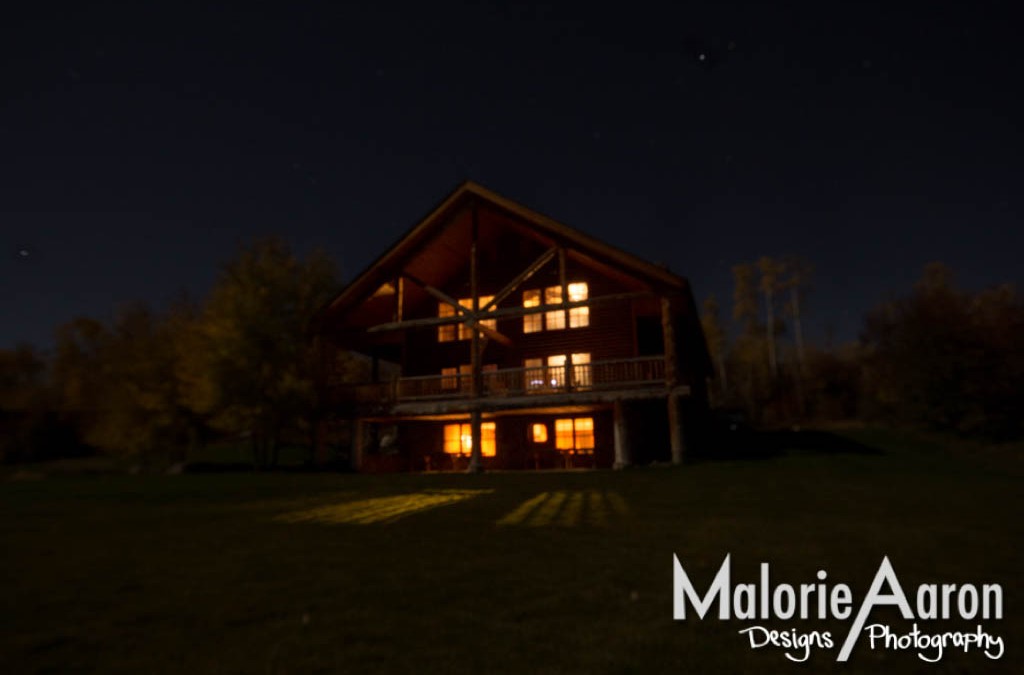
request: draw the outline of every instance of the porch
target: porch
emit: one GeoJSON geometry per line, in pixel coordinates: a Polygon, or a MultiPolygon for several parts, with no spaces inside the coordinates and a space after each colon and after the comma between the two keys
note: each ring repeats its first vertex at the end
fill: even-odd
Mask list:
{"type": "Polygon", "coordinates": [[[505,399],[559,396],[586,393],[595,394],[628,390],[662,388],[666,386],[665,356],[658,355],[578,364],[552,365],[498,369],[484,369],[481,374],[482,384],[479,397],[473,397],[473,378],[471,372],[454,372],[437,375],[396,377],[386,382],[350,384],[332,376],[329,381],[336,403],[362,405],[394,405],[402,403],[461,401],[471,399],[505,399]]]}

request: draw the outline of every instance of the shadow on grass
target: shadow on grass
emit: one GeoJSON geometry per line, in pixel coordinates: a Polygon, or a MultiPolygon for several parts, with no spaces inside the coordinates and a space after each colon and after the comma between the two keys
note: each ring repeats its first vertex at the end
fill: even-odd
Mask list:
{"type": "Polygon", "coordinates": [[[840,454],[883,455],[882,450],[830,432],[813,430],[799,431],[784,430],[768,431],[755,431],[750,430],[737,433],[723,433],[713,436],[710,441],[709,461],[724,460],[767,460],[789,455],[833,455],[840,454]]]}

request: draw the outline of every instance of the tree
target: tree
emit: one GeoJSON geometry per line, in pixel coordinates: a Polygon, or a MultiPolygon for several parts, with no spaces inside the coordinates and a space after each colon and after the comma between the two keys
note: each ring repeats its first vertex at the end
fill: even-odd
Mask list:
{"type": "Polygon", "coordinates": [[[876,411],[900,420],[926,425],[933,428],[1008,438],[1022,434],[1020,412],[1024,403],[1019,384],[1024,376],[1024,302],[1009,285],[971,295],[954,287],[951,269],[939,263],[929,263],[911,295],[882,304],[867,314],[861,339],[867,351],[866,372],[876,411]]]}
{"type": "Polygon", "coordinates": [[[782,265],[769,257],[765,256],[760,258],[757,265],[761,275],[760,284],[760,290],[764,293],[766,314],[765,329],[765,338],[767,346],[769,373],[773,379],[778,373],[778,366],[776,337],[779,327],[776,322],[774,297],[781,287],[780,275],[782,271],[782,265]]]}
{"type": "Polygon", "coordinates": [[[319,363],[306,334],[307,324],[316,311],[339,289],[334,264],[322,253],[313,253],[304,263],[298,260],[279,239],[264,239],[241,251],[236,259],[227,264],[205,304],[192,333],[187,337],[188,353],[179,367],[188,407],[223,431],[249,437],[257,467],[275,464],[283,433],[314,424],[321,407],[313,375],[319,363]]]}
{"type": "Polygon", "coordinates": [[[712,361],[715,365],[719,382],[718,390],[723,397],[727,395],[728,389],[728,383],[725,362],[726,353],[728,349],[728,339],[719,319],[719,306],[715,296],[711,295],[704,301],[701,321],[703,330],[708,346],[712,361]]]}
{"type": "Polygon", "coordinates": [[[781,285],[781,289],[790,291],[790,300],[787,307],[788,314],[793,318],[794,326],[794,339],[796,344],[798,364],[802,370],[806,358],[802,327],[802,319],[801,308],[804,303],[804,298],[810,285],[810,281],[813,274],[813,268],[805,259],[791,255],[784,260],[782,267],[785,278],[781,285]]]}
{"type": "Polygon", "coordinates": [[[748,334],[752,334],[756,331],[758,312],[758,303],[754,280],[754,268],[748,264],[739,264],[732,267],[734,282],[733,305],[733,319],[741,324],[742,331],[748,334]]]}
{"type": "Polygon", "coordinates": [[[54,383],[60,398],[60,407],[75,423],[84,442],[108,453],[123,456],[140,456],[145,462],[154,459],[183,459],[182,451],[193,432],[195,421],[183,403],[177,379],[178,341],[186,328],[181,307],[174,308],[165,316],[157,315],[144,304],[136,303],[122,307],[108,327],[93,319],[79,318],[59,329],[54,369],[54,383]]]}
{"type": "Polygon", "coordinates": [[[0,349],[0,461],[12,461],[39,458],[45,448],[39,447],[39,434],[45,424],[46,396],[45,381],[46,365],[42,357],[29,344],[19,344],[13,349],[0,349]]]}

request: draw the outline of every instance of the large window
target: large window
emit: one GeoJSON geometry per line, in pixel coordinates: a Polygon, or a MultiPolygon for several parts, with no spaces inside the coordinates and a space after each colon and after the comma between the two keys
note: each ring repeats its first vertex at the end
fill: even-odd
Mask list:
{"type": "MultiPolygon", "coordinates": [[[[473,329],[464,323],[438,326],[438,342],[445,342],[457,340],[472,339],[473,329]]],[[[456,316],[456,308],[449,304],[441,302],[438,306],[438,317],[443,318],[456,316]]],[[[480,320],[480,324],[496,331],[496,319],[480,320]]],[[[473,303],[472,298],[463,298],[458,301],[461,306],[471,310],[473,303]]],[[[481,308],[485,306],[492,300],[494,296],[479,296],[479,304],[481,308]]]]}
{"type": "MultiPolygon", "coordinates": [[[[470,455],[472,450],[472,433],[470,424],[448,424],[444,426],[444,452],[453,455],[470,455]]],[[[481,455],[485,457],[494,457],[496,453],[496,422],[482,422],[481,427],[481,455]]]]}
{"type": "MultiPolygon", "coordinates": [[[[542,331],[544,327],[542,313],[524,315],[523,333],[530,333],[542,331]]],[[[524,291],[523,296],[523,304],[524,308],[528,308],[539,307],[541,303],[541,291],[537,289],[533,290],[524,291]]]]}
{"type": "MultiPolygon", "coordinates": [[[[589,325],[589,306],[569,308],[569,328],[585,327],[589,325]]],[[[584,282],[568,283],[568,293],[570,302],[581,302],[588,300],[588,285],[584,282]]]]}
{"type": "MultiPolygon", "coordinates": [[[[565,329],[565,314],[564,310],[549,311],[545,315],[546,328],[549,330],[565,329]]],[[[545,289],[545,305],[551,305],[561,304],[562,300],[561,286],[553,286],[545,289]]]]}
{"type": "MultiPolygon", "coordinates": [[[[541,313],[525,315],[523,319],[523,333],[532,333],[547,330],[559,330],[567,327],[576,328],[589,326],[589,307],[583,306],[564,310],[552,310],[541,313]]],[[[543,306],[559,305],[563,302],[561,285],[523,291],[523,308],[533,308],[543,306]]],[[[567,283],[568,302],[585,302],[589,296],[588,284],[584,282],[567,283]]]]}
{"type": "Polygon", "coordinates": [[[594,427],[593,418],[589,417],[555,419],[555,441],[556,449],[566,453],[592,454],[595,446],[594,427]]]}
{"type": "Polygon", "coordinates": [[[590,360],[590,353],[572,353],[572,385],[577,388],[583,388],[590,387],[592,383],[590,360]]]}
{"type": "MultiPolygon", "coordinates": [[[[438,327],[438,342],[445,342],[454,341],[456,333],[456,324],[444,325],[438,327]]],[[[454,317],[456,313],[455,307],[446,303],[440,303],[438,310],[438,317],[443,318],[454,317]]]]}

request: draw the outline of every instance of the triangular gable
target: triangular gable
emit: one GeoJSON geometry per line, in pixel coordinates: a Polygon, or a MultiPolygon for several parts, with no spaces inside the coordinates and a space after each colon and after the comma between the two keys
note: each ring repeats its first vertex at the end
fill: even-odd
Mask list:
{"type": "Polygon", "coordinates": [[[346,311],[372,295],[394,278],[419,250],[453,222],[452,218],[462,208],[474,200],[507,213],[536,235],[562,243],[588,258],[590,263],[621,271],[655,288],[671,292],[689,292],[687,280],[662,268],[501,196],[472,181],[467,181],[457,188],[342,290],[321,312],[321,316],[346,311]]]}

